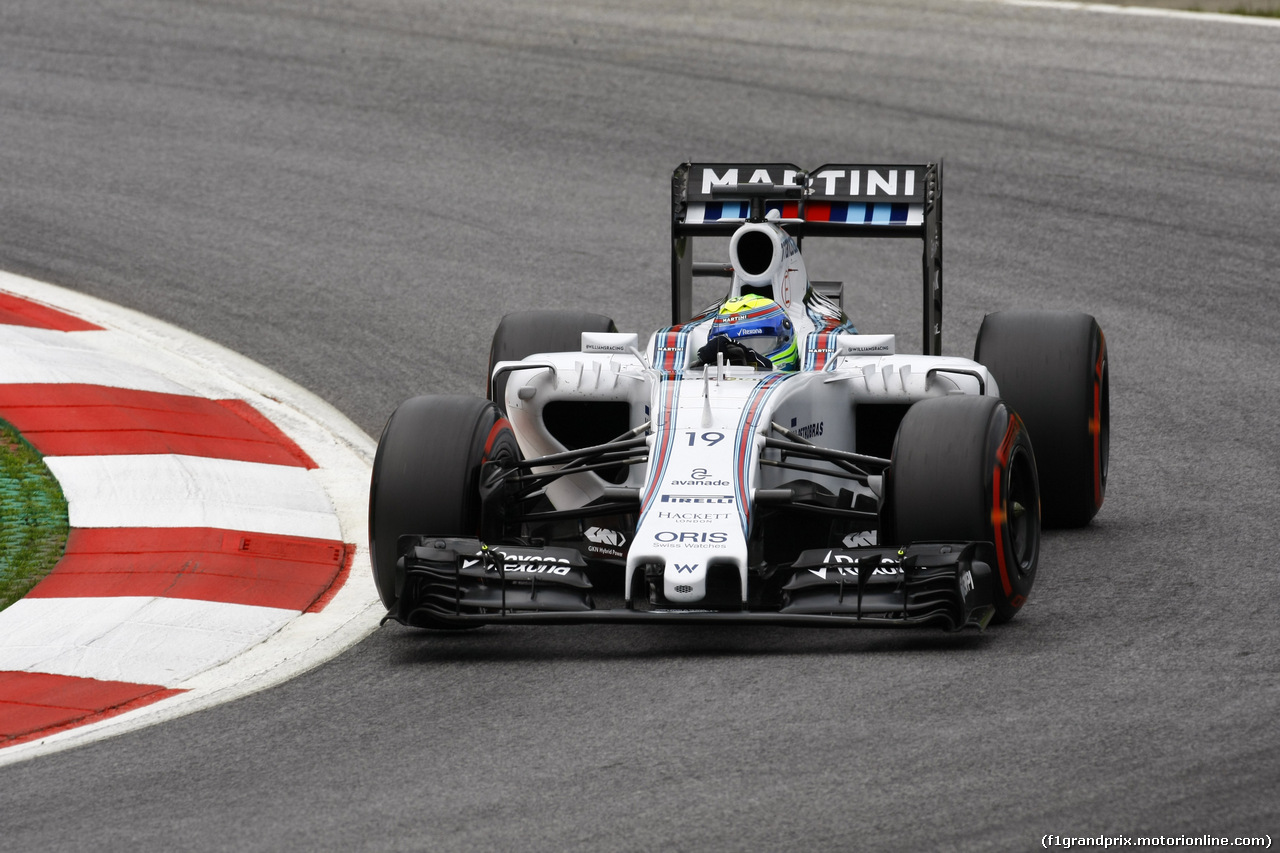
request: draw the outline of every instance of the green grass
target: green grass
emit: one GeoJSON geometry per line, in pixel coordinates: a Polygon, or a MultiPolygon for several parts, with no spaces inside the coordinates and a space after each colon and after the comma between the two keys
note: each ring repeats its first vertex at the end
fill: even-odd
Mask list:
{"type": "Polygon", "coordinates": [[[67,504],[57,481],[45,465],[40,455],[7,424],[0,420],[0,611],[19,599],[51,571],[64,552],[69,529],[67,504]]]}

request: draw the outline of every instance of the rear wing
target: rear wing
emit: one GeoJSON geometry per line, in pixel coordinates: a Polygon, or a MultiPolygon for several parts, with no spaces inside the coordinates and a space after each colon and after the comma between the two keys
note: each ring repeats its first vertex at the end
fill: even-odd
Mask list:
{"type": "Polygon", "coordinates": [[[919,165],[829,164],[807,171],[787,163],[682,163],[672,175],[672,323],[688,321],[694,313],[692,283],[695,275],[733,275],[725,264],[694,264],[691,238],[698,235],[731,236],[744,222],[774,219],[800,243],[806,236],[920,238],[923,245],[923,354],[941,355],[942,279],[942,163],[919,165]]]}

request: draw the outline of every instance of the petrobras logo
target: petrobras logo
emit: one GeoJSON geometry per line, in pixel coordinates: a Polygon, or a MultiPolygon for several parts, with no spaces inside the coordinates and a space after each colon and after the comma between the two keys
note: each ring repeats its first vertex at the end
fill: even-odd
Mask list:
{"type": "Polygon", "coordinates": [[[796,434],[806,439],[810,439],[821,436],[824,430],[824,422],[817,422],[793,428],[793,430],[796,434]]]}
{"type": "Polygon", "coordinates": [[[661,498],[661,503],[674,504],[733,504],[735,500],[733,495],[664,494],[661,498]]]}
{"type": "Polygon", "coordinates": [[[581,348],[584,353],[603,353],[612,354],[629,352],[633,348],[638,348],[639,342],[638,334],[630,333],[583,332],[581,336],[581,348]]]}

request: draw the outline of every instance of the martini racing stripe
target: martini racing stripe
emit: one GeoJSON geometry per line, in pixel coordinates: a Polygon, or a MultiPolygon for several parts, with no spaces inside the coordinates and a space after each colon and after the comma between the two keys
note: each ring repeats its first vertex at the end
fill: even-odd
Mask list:
{"type": "Polygon", "coordinates": [[[735,500],[745,536],[750,537],[751,509],[751,476],[753,472],[751,461],[754,448],[754,438],[758,419],[764,403],[776,388],[787,378],[798,375],[776,373],[770,375],[756,386],[743,408],[738,425],[735,440],[735,475],[734,480],[735,500]]]}
{"type": "Polygon", "coordinates": [[[806,221],[856,224],[895,225],[920,226],[923,222],[923,205],[904,203],[886,203],[826,202],[814,201],[805,205],[804,214],[806,221]]]}
{"type": "Polygon", "coordinates": [[[683,384],[681,380],[665,374],[661,380],[662,388],[660,408],[652,414],[656,424],[654,445],[657,450],[657,458],[650,467],[650,474],[645,489],[645,497],[637,524],[637,529],[641,528],[661,488],[672,452],[677,430],[675,428],[676,399],[683,384]]]}
{"type": "MultiPolygon", "coordinates": [[[[924,210],[921,204],[898,202],[875,203],[849,202],[807,201],[801,212],[798,202],[771,202],[766,205],[766,212],[777,211],[781,220],[799,220],[802,212],[805,221],[856,224],[920,226],[923,222],[924,210]]],[[[749,203],[745,201],[726,201],[722,202],[689,202],[684,222],[688,224],[745,221],[749,215],[749,203]]]]}

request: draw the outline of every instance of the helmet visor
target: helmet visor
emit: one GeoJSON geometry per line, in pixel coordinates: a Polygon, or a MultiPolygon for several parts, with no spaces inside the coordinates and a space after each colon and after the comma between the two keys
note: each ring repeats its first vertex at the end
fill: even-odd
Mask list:
{"type": "Polygon", "coordinates": [[[735,342],[748,347],[761,354],[766,355],[778,349],[783,339],[775,335],[742,335],[734,337],[735,342]]]}

